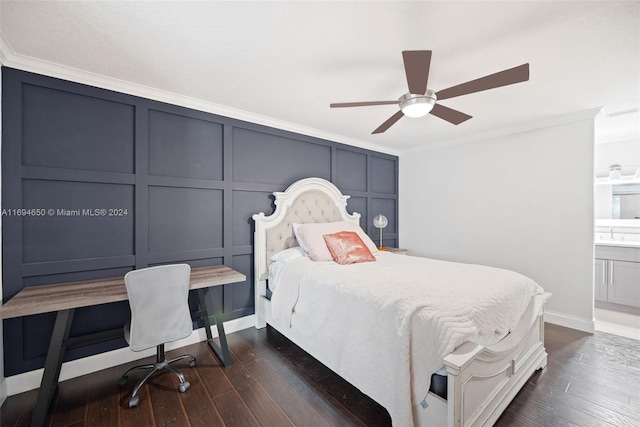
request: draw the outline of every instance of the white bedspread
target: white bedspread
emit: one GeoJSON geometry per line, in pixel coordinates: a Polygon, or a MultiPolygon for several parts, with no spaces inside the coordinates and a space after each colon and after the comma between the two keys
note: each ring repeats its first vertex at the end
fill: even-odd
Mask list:
{"type": "Polygon", "coordinates": [[[338,266],[335,262],[315,262],[302,258],[291,261],[279,272],[277,287],[271,301],[273,318],[284,320],[291,328],[301,330],[307,338],[305,344],[312,354],[362,391],[383,405],[389,412],[395,426],[413,426],[412,406],[425,400],[429,387],[430,375],[442,366],[444,357],[465,341],[481,341],[485,345],[495,342],[518,323],[532,296],[544,291],[533,280],[511,271],[483,266],[440,261],[415,257],[381,253],[374,262],[338,266]]]}

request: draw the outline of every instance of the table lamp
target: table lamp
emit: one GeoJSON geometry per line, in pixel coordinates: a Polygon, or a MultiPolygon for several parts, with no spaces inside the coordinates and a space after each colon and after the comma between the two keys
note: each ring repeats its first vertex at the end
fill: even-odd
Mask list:
{"type": "Polygon", "coordinates": [[[380,230],[380,236],[379,249],[382,249],[382,230],[388,225],[388,221],[386,217],[380,213],[373,220],[373,225],[380,230]]]}

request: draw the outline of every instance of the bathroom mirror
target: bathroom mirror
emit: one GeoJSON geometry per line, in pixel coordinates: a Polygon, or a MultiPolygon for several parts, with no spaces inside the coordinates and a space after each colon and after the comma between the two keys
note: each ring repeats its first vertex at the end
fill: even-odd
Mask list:
{"type": "Polygon", "coordinates": [[[612,204],[611,219],[640,219],[640,183],[630,183],[626,184],[616,184],[612,186],[612,204]]]}

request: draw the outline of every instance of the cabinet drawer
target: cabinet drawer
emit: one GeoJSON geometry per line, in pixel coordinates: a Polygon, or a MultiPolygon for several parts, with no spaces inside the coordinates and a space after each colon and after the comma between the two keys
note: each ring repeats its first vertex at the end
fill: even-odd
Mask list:
{"type": "Polygon", "coordinates": [[[628,247],[617,247],[600,245],[596,245],[595,250],[595,257],[601,259],[607,259],[623,261],[629,261],[634,262],[640,260],[640,249],[628,247]]]}

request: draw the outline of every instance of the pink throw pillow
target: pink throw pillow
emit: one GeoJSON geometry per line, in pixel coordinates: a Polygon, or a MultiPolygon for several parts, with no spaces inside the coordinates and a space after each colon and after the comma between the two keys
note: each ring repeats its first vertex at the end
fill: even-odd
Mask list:
{"type": "Polygon", "coordinates": [[[337,233],[324,235],[324,239],[334,261],[341,265],[373,261],[376,260],[365,244],[355,231],[342,231],[337,233]]]}

